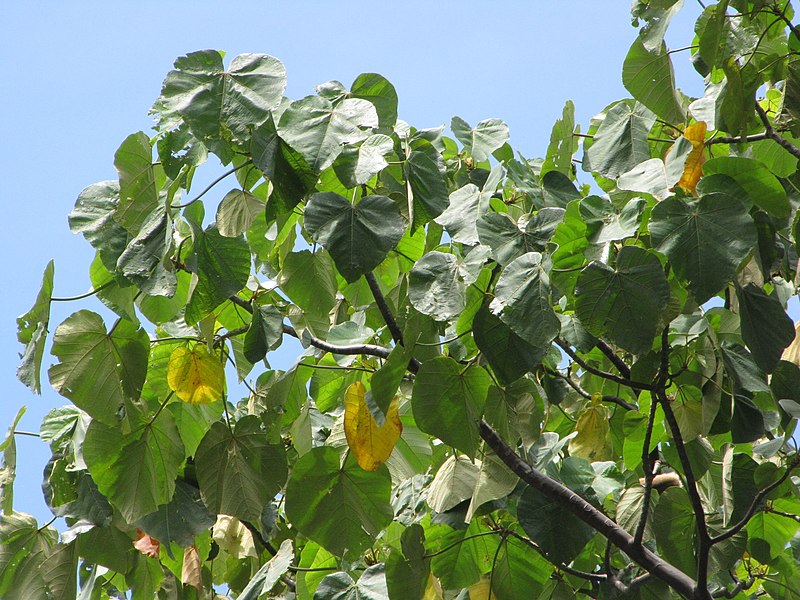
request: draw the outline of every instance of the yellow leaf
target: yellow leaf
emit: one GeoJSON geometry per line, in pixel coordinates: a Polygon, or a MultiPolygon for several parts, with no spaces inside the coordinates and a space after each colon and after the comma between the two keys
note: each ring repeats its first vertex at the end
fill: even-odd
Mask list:
{"type": "Polygon", "coordinates": [[[398,413],[398,398],[392,399],[385,422],[379,427],[366,404],[365,399],[366,390],[362,382],[356,382],[349,386],[345,394],[345,406],[344,427],[348,446],[355,456],[360,467],[367,471],[375,471],[388,459],[402,431],[402,426],[398,413]]]}
{"type": "Polygon", "coordinates": [[[704,121],[699,121],[688,126],[685,130],[683,136],[690,141],[693,147],[686,159],[684,170],[681,179],[678,181],[677,186],[694,193],[698,182],[702,174],[702,166],[705,161],[704,143],[707,125],[704,121]]]}
{"type": "Polygon", "coordinates": [[[184,549],[184,554],[181,575],[181,583],[189,585],[195,588],[198,592],[202,592],[203,588],[202,577],[202,562],[196,547],[193,545],[184,549]]]}
{"type": "Polygon", "coordinates": [[[598,405],[588,406],[575,424],[576,436],[570,440],[569,447],[570,455],[579,456],[591,461],[599,461],[611,458],[613,448],[610,435],[609,412],[606,406],[598,405]]]}
{"type": "Polygon", "coordinates": [[[781,360],[788,361],[800,366],[800,320],[795,325],[795,332],[796,334],[794,339],[786,349],[782,352],[781,360]]]}
{"type": "Polygon", "coordinates": [[[479,581],[468,588],[469,598],[471,600],[487,600],[491,599],[489,581],[485,575],[479,581]]]}
{"type": "Polygon", "coordinates": [[[211,353],[205,345],[198,344],[193,347],[179,347],[172,352],[169,360],[167,378],[168,384],[180,399],[188,403],[197,404],[211,403],[222,398],[225,385],[224,368],[218,357],[211,353]]]}

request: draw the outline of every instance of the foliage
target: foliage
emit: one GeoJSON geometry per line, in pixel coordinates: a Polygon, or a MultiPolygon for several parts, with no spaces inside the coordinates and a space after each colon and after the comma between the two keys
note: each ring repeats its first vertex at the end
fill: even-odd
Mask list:
{"type": "MultiPolygon", "coordinates": [[[[13,509],[16,420],[1,448],[0,597],[36,599],[76,597],[87,598],[209,598],[222,586],[237,599],[484,598],[800,598],[800,459],[793,436],[800,413],[800,345],[785,306],[797,293],[800,240],[800,61],[800,35],[789,3],[731,0],[705,7],[686,55],[667,50],[663,35],[682,1],[636,0],[632,17],[639,30],[621,70],[631,97],[607,106],[580,135],[568,101],[542,159],[526,159],[510,148],[508,127],[498,119],[451,121],[452,140],[442,129],[417,129],[397,118],[397,94],[380,74],[361,74],[350,88],[331,80],[296,102],[284,97],[285,69],[277,58],[249,53],[225,64],[222,52],[200,51],[178,58],[153,107],[155,136],[135,132],[114,156],[120,180],[95,183],[80,194],[69,222],[96,250],[89,279],[112,319],[83,308],[52,331],[50,384],[72,403],[47,414],[39,435],[53,450],[42,487],[51,510],[69,527],[61,532],[13,509]],[[672,61],[687,56],[706,84],[703,98],[689,98],[675,87],[672,61]],[[287,336],[297,338],[304,349],[287,371],[273,369],[266,361],[287,336]],[[206,189],[189,195],[193,178],[213,153],[228,169],[206,189]]],[[[33,308],[18,320],[23,353],[18,377],[38,393],[53,297],[54,267],[50,263],[33,308]]]]}

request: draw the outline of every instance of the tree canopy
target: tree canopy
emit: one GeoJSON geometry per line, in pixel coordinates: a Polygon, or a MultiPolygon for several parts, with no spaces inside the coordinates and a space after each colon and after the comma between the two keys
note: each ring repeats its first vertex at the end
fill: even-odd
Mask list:
{"type": "Polygon", "coordinates": [[[67,528],[39,522],[13,505],[16,419],[0,447],[0,596],[6,599],[213,598],[326,600],[665,598],[800,599],[800,456],[794,434],[800,412],[800,342],[785,308],[797,293],[800,240],[800,35],[790,2],[728,0],[704,7],[691,47],[670,51],[663,37],[682,0],[634,0],[635,38],[621,69],[630,96],[601,109],[582,134],[568,100],[543,158],[526,158],[510,146],[508,126],[494,117],[472,124],[454,116],[449,128],[419,129],[399,119],[396,88],[378,73],[362,73],[349,87],[331,80],[303,99],[287,99],[284,64],[272,56],[202,50],[177,58],[152,108],[155,134],[131,133],[113,157],[120,178],[89,185],[78,197],[68,225],[97,251],[88,271],[92,290],[114,318],[81,308],[57,326],[50,323],[50,303],[73,299],[54,296],[55,264],[48,263],[32,310],[19,318],[20,380],[40,393],[47,347],[53,358],[45,377],[70,403],[46,415],[39,436],[53,450],[42,483],[47,504],[67,528]],[[675,87],[672,60],[689,60],[706,85],[702,98],[688,97],[675,87]],[[289,337],[303,348],[286,371],[270,367],[271,354],[289,337]],[[191,183],[212,154],[228,169],[202,191],[191,183]]]}

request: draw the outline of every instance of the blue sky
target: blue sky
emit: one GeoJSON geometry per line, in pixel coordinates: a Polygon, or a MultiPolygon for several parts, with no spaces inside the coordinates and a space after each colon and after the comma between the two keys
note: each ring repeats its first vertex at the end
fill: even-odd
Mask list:
{"type": "MultiPolygon", "coordinates": [[[[423,2],[417,0],[391,3],[342,0],[338,2],[160,2],[135,2],[6,2],[0,11],[0,71],[3,75],[0,97],[2,183],[0,193],[3,221],[0,251],[5,259],[4,291],[0,296],[0,432],[4,435],[20,404],[29,406],[19,428],[37,432],[44,413],[65,403],[43,380],[43,395],[37,398],[15,379],[18,355],[15,318],[27,310],[35,298],[46,262],[55,258],[55,296],[70,296],[89,290],[88,268],[94,253],[83,238],[70,233],[66,219],[80,190],[93,182],[116,178],[112,156],[129,133],[150,130],[149,108],[176,56],[208,47],[227,51],[229,58],[244,52],[269,53],[286,63],[289,98],[311,94],[315,85],[335,78],[347,86],[362,72],[379,72],[393,82],[398,91],[400,118],[419,128],[447,125],[455,114],[472,123],[495,116],[510,124],[511,145],[528,157],[544,155],[552,125],[567,99],[574,100],[577,120],[585,131],[590,117],[612,101],[627,96],[620,79],[622,61],[637,32],[630,24],[629,0],[550,2],[497,1],[423,2]]],[[[14,507],[46,521],[51,517],[40,491],[42,472],[50,451],[34,437],[18,437],[18,473],[14,507]]],[[[672,49],[690,45],[699,5],[690,1],[674,21],[667,41],[672,49]]],[[[683,53],[675,56],[678,83],[687,94],[702,94],[702,82],[683,53]]],[[[54,304],[51,329],[78,308],[102,309],[94,299],[78,303],[54,304]]],[[[195,180],[195,192],[221,171],[212,160],[195,180]]],[[[223,185],[207,197],[212,206],[229,189],[223,185]]]]}

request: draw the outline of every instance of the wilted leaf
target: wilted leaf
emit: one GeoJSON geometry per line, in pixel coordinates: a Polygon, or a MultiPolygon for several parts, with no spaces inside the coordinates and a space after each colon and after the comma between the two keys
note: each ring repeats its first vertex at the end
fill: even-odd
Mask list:
{"type": "Polygon", "coordinates": [[[581,414],[575,425],[576,436],[569,441],[569,451],[571,456],[579,456],[591,461],[600,461],[610,459],[613,453],[613,446],[610,434],[610,413],[607,407],[598,404],[590,406],[581,414]]]}
{"type": "Polygon", "coordinates": [[[181,573],[181,583],[192,586],[200,593],[203,589],[202,574],[202,563],[196,546],[192,545],[184,549],[183,563],[181,573]]]}
{"type": "Polygon", "coordinates": [[[169,360],[167,377],[169,386],[181,400],[194,404],[201,404],[215,402],[223,397],[225,385],[225,378],[224,369],[220,359],[207,349],[206,345],[198,344],[191,348],[186,346],[176,348],[172,353],[169,360]]]}
{"type": "Polygon", "coordinates": [[[137,540],[133,543],[134,547],[142,553],[153,558],[158,558],[160,546],[160,542],[156,539],[145,533],[141,530],[137,528],[137,540]]]}
{"type": "Polygon", "coordinates": [[[699,121],[688,126],[685,130],[683,136],[690,141],[692,145],[692,149],[686,160],[684,170],[680,180],[678,181],[677,186],[694,193],[698,182],[702,174],[702,167],[705,160],[705,143],[706,123],[703,121],[699,121]]]}
{"type": "Polygon", "coordinates": [[[379,426],[370,411],[365,401],[366,390],[363,384],[357,381],[349,386],[345,393],[344,402],[345,407],[344,426],[346,438],[349,446],[361,468],[368,471],[375,471],[389,458],[402,432],[402,424],[398,415],[398,401],[395,397],[390,404],[386,418],[383,424],[379,426]]]}

